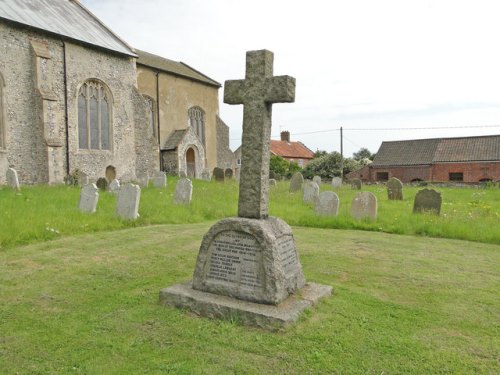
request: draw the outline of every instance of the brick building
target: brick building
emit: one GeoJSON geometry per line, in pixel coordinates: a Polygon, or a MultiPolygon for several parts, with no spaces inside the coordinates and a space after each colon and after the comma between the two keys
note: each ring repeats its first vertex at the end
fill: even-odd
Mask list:
{"type": "Polygon", "coordinates": [[[447,181],[473,183],[500,180],[500,135],[492,135],[484,136],[453,138],[442,138],[384,142],[380,147],[372,164],[356,172],[356,176],[366,181],[386,181],[391,177],[395,177],[406,183],[418,181],[449,182],[447,181]]]}
{"type": "Polygon", "coordinates": [[[298,164],[302,169],[307,165],[309,161],[313,159],[314,153],[301,142],[294,142],[290,141],[290,133],[287,131],[282,131],[280,140],[270,140],[270,149],[271,155],[275,155],[280,156],[290,162],[294,162],[298,164]]]}

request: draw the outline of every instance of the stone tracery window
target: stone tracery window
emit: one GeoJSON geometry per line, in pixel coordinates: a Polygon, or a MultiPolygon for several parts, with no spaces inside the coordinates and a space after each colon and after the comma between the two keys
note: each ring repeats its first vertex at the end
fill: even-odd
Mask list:
{"type": "Polygon", "coordinates": [[[188,110],[189,124],[195,133],[201,141],[204,146],[205,144],[205,113],[200,107],[194,106],[196,107],[192,107],[188,110]]]}
{"type": "Polygon", "coordinates": [[[111,146],[111,95],[109,89],[101,82],[94,80],[87,80],[81,87],[78,94],[78,115],[79,149],[110,150],[111,146]]]}
{"type": "Polygon", "coordinates": [[[153,98],[149,97],[151,96],[143,95],[144,98],[148,104],[149,111],[148,115],[149,125],[149,131],[150,129],[152,135],[155,137],[157,136],[157,127],[156,106],[156,102],[153,98]]]}
{"type": "Polygon", "coordinates": [[[4,88],[4,83],[2,75],[0,73],[0,149],[4,149],[6,147],[5,134],[5,130],[4,109],[4,94],[3,96],[4,88]]]}

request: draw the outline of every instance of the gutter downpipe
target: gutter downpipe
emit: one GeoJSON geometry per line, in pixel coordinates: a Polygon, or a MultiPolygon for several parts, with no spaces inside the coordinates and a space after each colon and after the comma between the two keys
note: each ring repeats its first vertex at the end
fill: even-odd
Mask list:
{"type": "Polygon", "coordinates": [[[66,171],[68,177],[70,173],[70,164],[69,141],[69,114],[68,103],[67,80],[67,71],[66,48],[66,44],[63,40],[63,64],[64,78],[63,76],[64,84],[64,94],[65,116],[66,138],[66,171]]]}

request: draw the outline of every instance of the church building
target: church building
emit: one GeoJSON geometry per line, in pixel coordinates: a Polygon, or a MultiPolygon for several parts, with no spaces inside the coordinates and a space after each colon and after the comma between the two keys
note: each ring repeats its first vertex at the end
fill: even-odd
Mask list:
{"type": "Polygon", "coordinates": [[[84,172],[93,180],[105,176],[107,170],[116,171],[117,178],[129,181],[164,170],[175,174],[185,170],[191,177],[200,177],[202,170],[233,162],[224,158],[229,153],[228,129],[218,117],[218,83],[184,64],[175,62],[134,49],[117,36],[77,0],[11,0],[0,3],[0,184],[5,183],[6,170],[11,166],[17,170],[21,183],[63,183],[65,177],[78,170],[84,172]]]}

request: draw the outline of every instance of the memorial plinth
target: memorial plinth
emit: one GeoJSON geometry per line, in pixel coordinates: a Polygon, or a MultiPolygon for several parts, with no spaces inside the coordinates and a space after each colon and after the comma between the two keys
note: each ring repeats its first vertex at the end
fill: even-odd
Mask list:
{"type": "Polygon", "coordinates": [[[247,51],[246,80],[225,81],[224,102],[231,104],[244,104],[242,147],[242,160],[238,209],[238,217],[223,219],[212,226],[202,240],[192,281],[160,290],[160,303],[188,309],[200,315],[211,317],[236,319],[245,324],[271,329],[286,326],[297,320],[301,312],[332,292],[332,287],[305,282],[291,227],[281,219],[268,216],[269,174],[271,114],[272,103],[294,101],[295,79],[288,76],[273,77],[273,55],[270,51],[247,51]]]}

